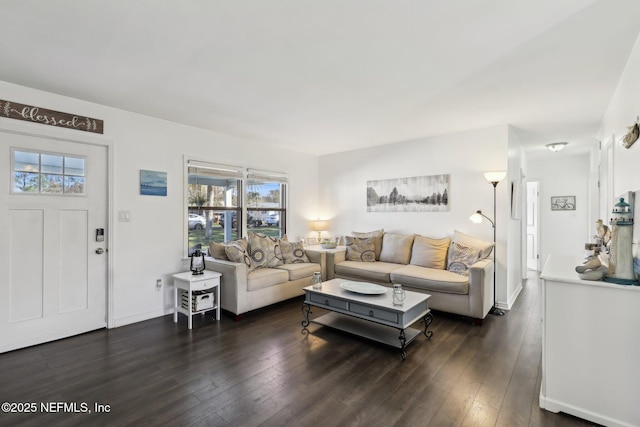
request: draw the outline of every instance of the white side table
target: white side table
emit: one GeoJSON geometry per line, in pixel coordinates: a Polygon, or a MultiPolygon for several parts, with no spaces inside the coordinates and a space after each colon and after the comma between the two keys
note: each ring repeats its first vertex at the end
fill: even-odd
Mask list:
{"type": "Polygon", "coordinates": [[[192,329],[192,315],[215,309],[216,311],[216,320],[220,320],[220,281],[221,273],[205,270],[202,275],[194,275],[190,272],[179,273],[173,275],[174,281],[174,322],[178,322],[178,313],[182,313],[188,316],[188,328],[192,329]],[[215,290],[215,295],[214,307],[209,307],[205,309],[196,311],[193,310],[193,292],[204,290],[215,290]],[[188,295],[188,303],[186,309],[182,307],[179,290],[184,290],[188,295]]]}

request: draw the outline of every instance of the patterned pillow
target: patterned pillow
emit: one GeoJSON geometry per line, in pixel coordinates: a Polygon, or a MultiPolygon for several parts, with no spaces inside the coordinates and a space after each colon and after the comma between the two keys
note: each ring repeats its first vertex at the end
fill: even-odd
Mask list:
{"type": "Polygon", "coordinates": [[[290,242],[280,239],[280,248],[282,253],[283,259],[285,264],[304,263],[309,263],[310,261],[308,257],[305,252],[302,242],[290,242]]]}
{"type": "Polygon", "coordinates": [[[493,242],[485,241],[466,234],[461,232],[455,229],[452,241],[463,246],[478,249],[480,253],[480,259],[487,258],[492,252],[494,246],[493,242]]]}
{"type": "Polygon", "coordinates": [[[375,254],[376,260],[379,260],[382,247],[382,242],[384,233],[384,229],[379,229],[381,230],[377,230],[369,232],[351,232],[352,236],[359,238],[373,238],[375,247],[375,254]]]}
{"type": "Polygon", "coordinates": [[[361,238],[349,236],[345,236],[346,244],[346,260],[364,262],[376,262],[375,249],[375,245],[374,238],[361,238]]]}
{"type": "Polygon", "coordinates": [[[481,249],[464,246],[458,243],[453,242],[449,250],[448,257],[448,263],[447,270],[463,275],[469,275],[468,268],[476,263],[481,257],[481,249]]]}
{"type": "Polygon", "coordinates": [[[238,239],[240,240],[232,241],[225,245],[225,251],[227,256],[229,260],[233,262],[244,263],[247,267],[248,271],[252,271],[255,267],[248,253],[248,243],[246,239],[238,239]]]}
{"type": "Polygon", "coordinates": [[[249,254],[256,268],[272,268],[284,264],[281,251],[279,239],[260,233],[255,233],[250,231],[248,232],[249,240],[249,254]]]}

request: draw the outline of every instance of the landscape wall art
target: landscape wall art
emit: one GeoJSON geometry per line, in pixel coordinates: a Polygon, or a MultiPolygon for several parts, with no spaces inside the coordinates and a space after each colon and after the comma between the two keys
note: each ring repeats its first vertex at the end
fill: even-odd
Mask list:
{"type": "Polygon", "coordinates": [[[450,185],[450,175],[446,174],[436,175],[367,181],[367,212],[416,212],[449,211],[450,185]]]}

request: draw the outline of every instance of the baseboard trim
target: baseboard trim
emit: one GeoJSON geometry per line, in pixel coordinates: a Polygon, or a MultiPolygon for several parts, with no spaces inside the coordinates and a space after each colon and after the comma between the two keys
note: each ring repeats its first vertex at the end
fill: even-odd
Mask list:
{"type": "Polygon", "coordinates": [[[149,312],[141,313],[121,318],[116,318],[109,326],[110,329],[119,327],[148,320],[155,318],[164,316],[169,314],[173,314],[174,310],[173,308],[164,308],[166,309],[154,310],[149,312]]]}

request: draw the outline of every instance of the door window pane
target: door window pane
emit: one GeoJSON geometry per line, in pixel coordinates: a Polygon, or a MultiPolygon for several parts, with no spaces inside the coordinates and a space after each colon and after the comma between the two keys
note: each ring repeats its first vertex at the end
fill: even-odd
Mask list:
{"type": "Polygon", "coordinates": [[[65,175],[85,176],[85,159],[82,158],[66,157],[64,159],[64,171],[65,175]]]}
{"type": "Polygon", "coordinates": [[[14,171],[36,172],[40,172],[39,154],[37,153],[19,151],[14,151],[14,171]]]}
{"type": "Polygon", "coordinates": [[[27,151],[13,150],[13,181],[12,194],[31,194],[36,193],[52,195],[85,195],[85,159],[77,157],[60,154],[31,152],[27,151]]]}
{"type": "Polygon", "coordinates": [[[69,194],[84,194],[84,185],[85,177],[64,176],[64,193],[69,194]]]}
{"type": "Polygon", "coordinates": [[[16,171],[14,174],[14,184],[13,191],[16,193],[39,193],[39,179],[40,175],[37,173],[20,172],[16,171]]]}
{"type": "Polygon", "coordinates": [[[42,154],[41,157],[42,166],[41,167],[41,173],[48,173],[63,174],[63,156],[56,155],[42,154]]]}
{"type": "Polygon", "coordinates": [[[41,193],[56,193],[63,194],[63,175],[43,174],[41,181],[41,193]]]}

